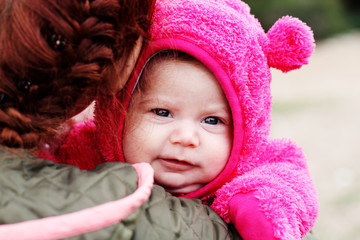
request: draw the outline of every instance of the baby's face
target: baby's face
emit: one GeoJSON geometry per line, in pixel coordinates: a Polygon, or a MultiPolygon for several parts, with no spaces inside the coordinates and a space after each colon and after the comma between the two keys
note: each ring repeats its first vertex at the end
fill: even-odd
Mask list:
{"type": "Polygon", "coordinates": [[[131,163],[146,162],[151,164],[155,171],[155,179],[156,183],[163,186],[168,191],[174,193],[187,193],[198,189],[215,178],[223,169],[227,162],[232,148],[232,116],[226,99],[218,82],[211,72],[203,66],[188,62],[177,60],[163,60],[156,64],[152,69],[147,78],[147,86],[139,97],[135,93],[130,104],[126,120],[123,141],[123,149],[126,162],[131,163]]]}

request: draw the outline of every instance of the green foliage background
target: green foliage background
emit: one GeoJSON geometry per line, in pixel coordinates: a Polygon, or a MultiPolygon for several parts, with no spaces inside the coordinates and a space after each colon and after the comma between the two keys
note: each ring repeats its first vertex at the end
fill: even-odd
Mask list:
{"type": "Polygon", "coordinates": [[[286,15],[297,17],[308,24],[313,29],[315,37],[317,40],[326,38],[338,33],[344,32],[354,28],[360,28],[360,0],[244,0],[251,8],[253,13],[259,20],[266,31],[276,22],[276,20],[286,15]]]}

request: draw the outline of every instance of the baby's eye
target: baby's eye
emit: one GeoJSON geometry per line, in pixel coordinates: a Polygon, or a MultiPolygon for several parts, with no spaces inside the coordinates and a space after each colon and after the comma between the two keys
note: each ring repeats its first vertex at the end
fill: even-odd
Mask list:
{"type": "Polygon", "coordinates": [[[166,109],[162,109],[158,108],[159,109],[152,109],[151,112],[153,112],[157,115],[163,117],[172,117],[171,113],[167,110],[166,109]]]}
{"type": "Polygon", "coordinates": [[[203,120],[203,124],[204,123],[212,125],[216,125],[220,123],[222,123],[222,122],[219,118],[215,117],[210,116],[212,117],[207,117],[203,120]]]}

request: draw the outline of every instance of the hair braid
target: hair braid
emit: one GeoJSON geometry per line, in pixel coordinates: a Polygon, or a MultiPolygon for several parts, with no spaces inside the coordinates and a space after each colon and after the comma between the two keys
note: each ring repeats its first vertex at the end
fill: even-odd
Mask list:
{"type": "Polygon", "coordinates": [[[141,35],[145,35],[149,26],[149,13],[154,1],[136,0],[131,1],[125,0],[41,0],[37,1],[27,0],[2,0],[0,6],[0,144],[11,147],[36,148],[45,139],[56,134],[56,130],[64,121],[82,110],[94,99],[97,94],[115,94],[118,77],[122,70],[126,59],[137,39],[141,35]]]}

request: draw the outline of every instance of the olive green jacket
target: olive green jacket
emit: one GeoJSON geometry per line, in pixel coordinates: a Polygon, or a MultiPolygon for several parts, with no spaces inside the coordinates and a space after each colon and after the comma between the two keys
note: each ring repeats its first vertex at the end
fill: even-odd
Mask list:
{"type": "Polygon", "coordinates": [[[0,239],[128,239],[164,239],[168,240],[175,239],[240,239],[237,233],[209,208],[202,204],[199,200],[191,199],[176,198],[165,192],[163,188],[149,183],[151,176],[142,175],[131,165],[119,162],[101,164],[91,171],[85,171],[73,166],[55,163],[45,159],[35,158],[25,150],[17,149],[10,149],[0,146],[0,239]],[[149,193],[142,196],[143,200],[132,200],[132,196],[141,191],[141,185],[150,188],[149,193]],[[108,220],[109,217],[102,218],[103,215],[113,217],[120,215],[124,212],[129,212],[122,218],[108,220]]]}

